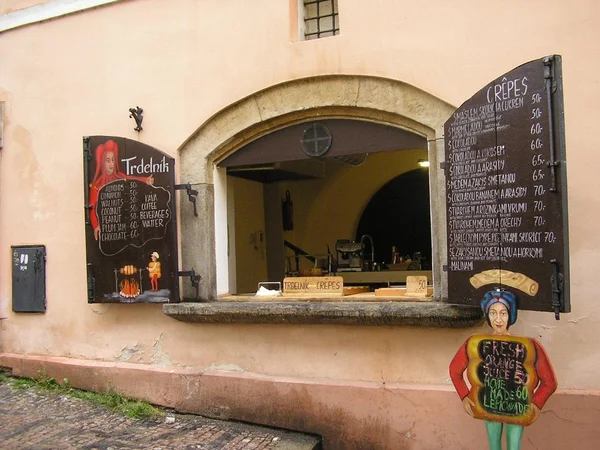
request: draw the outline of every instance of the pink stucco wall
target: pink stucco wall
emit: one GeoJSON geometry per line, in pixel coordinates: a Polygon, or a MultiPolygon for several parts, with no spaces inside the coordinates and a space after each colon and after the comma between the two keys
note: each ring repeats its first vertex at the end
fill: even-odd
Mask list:
{"type": "Polygon", "coordinates": [[[6,14],[39,5],[44,3],[48,3],[48,0],[2,0],[0,3],[0,15],[6,14]]]}
{"type": "MultiPolygon", "coordinates": [[[[68,358],[36,358],[0,353],[0,365],[13,368],[13,374],[19,376],[36,376],[40,369],[57,380],[68,379],[70,384],[91,390],[105,390],[107,385],[127,395],[188,412],[195,412],[221,419],[246,421],[313,433],[321,436],[324,449],[347,450],[379,449],[384,450],[424,449],[433,450],[466,450],[487,448],[487,441],[484,423],[466,416],[452,387],[413,383],[370,382],[317,378],[277,377],[215,370],[202,373],[195,367],[173,369],[116,362],[91,362],[68,358]]],[[[593,450],[597,448],[597,413],[600,401],[600,391],[559,390],[548,402],[537,421],[524,431],[522,450],[575,448],[579,450],[593,450]]]]}

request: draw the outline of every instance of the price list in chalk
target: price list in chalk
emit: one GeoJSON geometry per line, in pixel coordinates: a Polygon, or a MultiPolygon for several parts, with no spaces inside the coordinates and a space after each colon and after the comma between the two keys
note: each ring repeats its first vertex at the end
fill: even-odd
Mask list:
{"type": "Polygon", "coordinates": [[[489,335],[474,335],[468,341],[467,351],[469,360],[468,377],[472,385],[472,389],[469,395],[474,404],[473,412],[476,418],[528,426],[535,418],[531,405],[540,379],[536,367],[536,363],[538,356],[537,348],[534,340],[525,337],[511,336],[498,337],[489,335]]]}
{"type": "Polygon", "coordinates": [[[481,385],[478,394],[478,399],[484,410],[492,414],[517,416],[527,414],[531,400],[530,391],[530,386],[532,378],[528,371],[533,371],[533,359],[529,355],[525,345],[520,342],[516,342],[487,339],[480,342],[478,352],[482,362],[478,367],[477,375],[481,385]]]}
{"type": "MultiPolygon", "coordinates": [[[[464,297],[473,297],[469,289],[469,278],[475,273],[492,269],[502,269],[525,274],[543,286],[549,286],[550,259],[562,257],[563,222],[560,196],[550,194],[553,183],[551,171],[548,165],[551,140],[550,125],[550,104],[546,94],[543,61],[539,60],[519,67],[486,86],[461,106],[445,124],[449,288],[455,293],[457,288],[464,297]]],[[[521,304],[524,309],[543,309],[534,298],[528,303],[521,304]]],[[[542,296],[552,295],[542,291],[542,296]]]]}
{"type": "Polygon", "coordinates": [[[121,179],[112,182],[102,187],[99,192],[97,210],[100,228],[99,244],[100,250],[106,256],[116,255],[129,246],[141,247],[150,240],[164,238],[167,232],[167,226],[171,218],[171,193],[160,186],[153,186],[142,181],[130,179],[121,179]]]}

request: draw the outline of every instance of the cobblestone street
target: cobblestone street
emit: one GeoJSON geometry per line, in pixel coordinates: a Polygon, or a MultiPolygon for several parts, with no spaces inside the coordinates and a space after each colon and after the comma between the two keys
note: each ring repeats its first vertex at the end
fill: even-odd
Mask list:
{"type": "Polygon", "coordinates": [[[198,449],[215,450],[220,449],[243,450],[249,449],[306,450],[317,449],[317,439],[310,436],[232,422],[213,420],[193,415],[172,414],[150,419],[131,419],[87,401],[33,388],[22,389],[7,383],[0,383],[0,447],[4,450],[80,449],[97,450],[142,449],[198,449]]]}

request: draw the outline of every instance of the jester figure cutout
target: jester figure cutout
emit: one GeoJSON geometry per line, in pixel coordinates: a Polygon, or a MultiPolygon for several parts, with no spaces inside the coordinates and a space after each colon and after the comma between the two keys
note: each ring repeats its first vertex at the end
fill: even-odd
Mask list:
{"type": "Polygon", "coordinates": [[[452,381],[468,415],[485,421],[490,450],[502,450],[501,438],[504,429],[506,429],[507,450],[520,450],[523,429],[535,421],[547,400],[557,387],[555,373],[541,344],[533,338],[510,336],[508,329],[517,321],[517,297],[511,292],[500,288],[486,293],[481,303],[482,310],[493,331],[488,335],[473,335],[460,347],[450,364],[449,370],[452,381]],[[463,377],[465,370],[470,384],[470,389],[463,377]]]}

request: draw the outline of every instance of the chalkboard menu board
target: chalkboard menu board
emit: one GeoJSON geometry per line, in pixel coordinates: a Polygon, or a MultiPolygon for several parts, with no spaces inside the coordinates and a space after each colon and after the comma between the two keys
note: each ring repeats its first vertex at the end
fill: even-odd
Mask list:
{"type": "Polygon", "coordinates": [[[141,143],[124,138],[105,136],[92,136],[84,139],[84,154],[86,209],[86,241],[88,276],[88,302],[99,302],[137,303],[178,301],[177,250],[174,193],[174,159],[156,149],[141,143]]]}
{"type": "Polygon", "coordinates": [[[474,404],[473,412],[476,418],[522,425],[529,425],[535,418],[531,406],[535,390],[540,384],[536,366],[538,355],[539,344],[533,339],[524,337],[481,335],[474,335],[467,341],[467,352],[469,360],[467,375],[472,386],[469,395],[474,404]]]}
{"type": "Polygon", "coordinates": [[[519,290],[519,309],[569,313],[567,206],[561,59],[555,56],[533,61],[518,67],[488,84],[462,105],[444,125],[447,225],[448,289],[452,302],[477,305],[487,290],[509,286],[519,290]]]}

